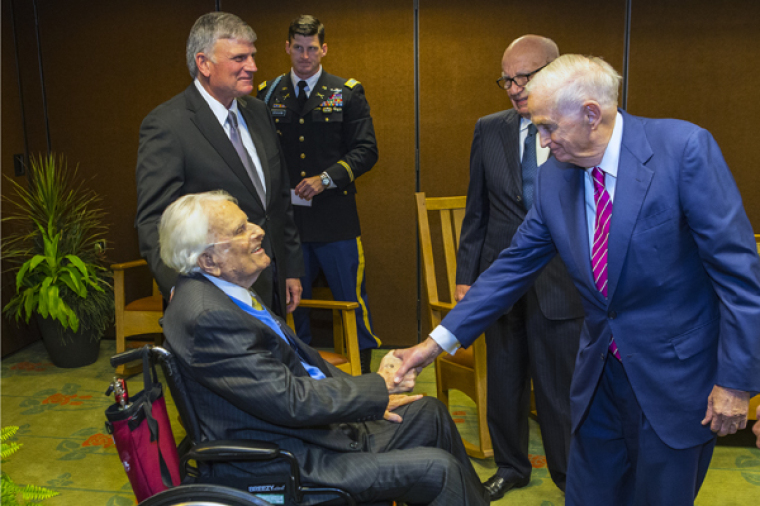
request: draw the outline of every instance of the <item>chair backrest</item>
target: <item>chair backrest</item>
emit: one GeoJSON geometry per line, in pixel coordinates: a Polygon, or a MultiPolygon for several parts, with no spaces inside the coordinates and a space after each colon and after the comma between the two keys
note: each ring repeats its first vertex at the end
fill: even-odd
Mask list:
{"type": "Polygon", "coordinates": [[[428,299],[428,313],[430,318],[431,328],[439,324],[444,313],[453,308],[456,282],[456,256],[461,234],[461,227],[465,212],[466,196],[427,198],[424,192],[415,193],[417,211],[419,236],[423,268],[423,273],[428,299]],[[430,218],[430,214],[437,214],[440,225],[440,240],[442,244],[442,254],[445,268],[436,270],[434,248],[434,236],[430,218]],[[448,300],[442,302],[438,284],[439,279],[443,281],[448,300]]]}
{"type": "Polygon", "coordinates": [[[194,445],[201,442],[201,434],[198,419],[180,373],[178,364],[167,342],[165,348],[154,346],[152,350],[154,357],[160,364],[164,373],[165,380],[168,386],[177,409],[181,420],[191,444],[194,445]]]}

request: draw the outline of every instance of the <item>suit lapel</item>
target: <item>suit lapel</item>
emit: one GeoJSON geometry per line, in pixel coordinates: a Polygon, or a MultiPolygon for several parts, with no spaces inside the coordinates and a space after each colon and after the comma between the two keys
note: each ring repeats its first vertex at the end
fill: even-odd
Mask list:
{"type": "Polygon", "coordinates": [[[502,144],[506,163],[504,178],[505,188],[505,195],[511,195],[516,191],[518,195],[522,195],[522,173],[519,154],[519,142],[520,116],[512,109],[503,119],[503,127],[498,129],[502,144]]]}
{"type": "Polygon", "coordinates": [[[275,93],[275,95],[279,96],[280,102],[293,111],[297,117],[300,113],[298,105],[297,98],[293,86],[290,72],[289,71],[281,81],[275,93]]]}
{"type": "Polygon", "coordinates": [[[623,112],[624,120],[623,125],[624,129],[621,148],[610,229],[608,259],[608,300],[613,297],[625,260],[634,227],[654,174],[652,170],[644,165],[653,154],[645,135],[644,129],[639,120],[623,112]]]}
{"type": "Polygon", "coordinates": [[[230,169],[240,180],[259,205],[264,209],[251,180],[236,151],[219,122],[193,83],[186,90],[185,94],[187,107],[190,112],[191,121],[222,158],[230,169]]]}
{"type": "Polygon", "coordinates": [[[566,163],[562,170],[566,184],[562,185],[559,196],[561,209],[571,211],[562,214],[565,221],[564,229],[567,233],[567,239],[573,259],[586,284],[590,287],[589,292],[594,294],[601,306],[606,304],[605,298],[596,288],[591,267],[588,230],[585,203],[585,192],[584,173],[583,169],[566,163]]]}
{"type": "MultiPolygon", "coordinates": [[[[242,97],[238,99],[238,109],[243,116],[249,131],[253,143],[256,149],[261,165],[264,176],[265,196],[266,201],[264,208],[268,208],[271,197],[271,186],[270,182],[271,176],[268,164],[268,159],[269,153],[267,153],[262,140],[261,123],[257,121],[246,107],[247,101],[253,99],[249,97],[242,97]]],[[[262,128],[269,128],[268,124],[262,128]]],[[[258,197],[257,193],[253,194],[258,197]]]]}

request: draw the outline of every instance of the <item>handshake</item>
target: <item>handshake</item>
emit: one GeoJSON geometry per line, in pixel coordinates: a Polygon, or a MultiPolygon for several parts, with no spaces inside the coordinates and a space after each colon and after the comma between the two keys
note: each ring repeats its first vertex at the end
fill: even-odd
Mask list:
{"type": "Polygon", "coordinates": [[[396,382],[396,378],[402,365],[402,360],[394,355],[394,349],[383,357],[377,372],[385,381],[389,394],[395,394],[409,392],[414,388],[417,375],[419,371],[413,368],[400,377],[400,381],[396,382]]]}

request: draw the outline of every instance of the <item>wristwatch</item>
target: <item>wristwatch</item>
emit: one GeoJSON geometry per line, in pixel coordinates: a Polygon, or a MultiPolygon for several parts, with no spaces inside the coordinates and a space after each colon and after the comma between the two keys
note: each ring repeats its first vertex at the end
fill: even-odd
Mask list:
{"type": "Polygon", "coordinates": [[[326,187],[330,185],[331,181],[330,177],[329,176],[326,172],[324,172],[320,174],[322,185],[326,187]]]}

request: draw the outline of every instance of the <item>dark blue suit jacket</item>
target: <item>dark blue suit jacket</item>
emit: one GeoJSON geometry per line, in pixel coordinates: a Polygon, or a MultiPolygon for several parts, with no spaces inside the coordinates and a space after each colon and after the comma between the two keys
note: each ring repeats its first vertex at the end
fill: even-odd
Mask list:
{"type": "Polygon", "coordinates": [[[535,203],[512,242],[441,324],[466,346],[524,293],[541,270],[558,252],[580,293],[586,314],[571,392],[573,430],[577,430],[587,410],[600,377],[611,335],[615,336],[629,380],[643,411],[660,438],[671,447],[684,448],[705,442],[714,435],[700,424],[707,406],[707,398],[714,384],[751,392],[760,391],[760,263],[751,226],[742,205],[740,194],[714,138],[705,130],[684,121],[639,118],[623,113],[623,137],[609,239],[608,298],[604,298],[596,288],[592,276],[585,209],[583,170],[550,158],[539,170],[535,203]]]}

